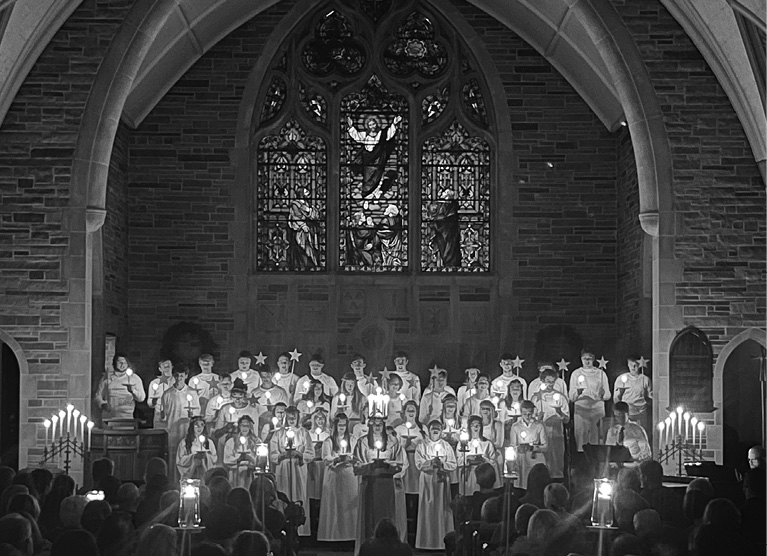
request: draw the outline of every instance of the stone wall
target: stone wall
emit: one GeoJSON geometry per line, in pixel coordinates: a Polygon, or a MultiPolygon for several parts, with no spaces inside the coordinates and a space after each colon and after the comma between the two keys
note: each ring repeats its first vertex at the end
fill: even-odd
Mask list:
{"type": "Polygon", "coordinates": [[[70,236],[70,219],[75,216],[68,211],[72,160],[83,109],[102,58],[132,0],[120,0],[107,3],[84,2],[60,29],[41,55],[20,89],[0,128],[0,300],[0,328],[18,342],[28,365],[28,374],[21,377],[20,464],[35,460],[42,454],[43,434],[42,420],[70,402],[89,411],[90,361],[77,357],[86,343],[83,315],[79,312],[85,293],[82,282],[75,284],[70,280],[71,266],[81,262],[69,260],[70,236]]]}

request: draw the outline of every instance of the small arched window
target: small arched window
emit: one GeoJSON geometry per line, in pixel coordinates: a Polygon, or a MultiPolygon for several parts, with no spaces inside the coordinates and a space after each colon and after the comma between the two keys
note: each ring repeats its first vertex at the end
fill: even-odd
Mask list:
{"type": "Polygon", "coordinates": [[[297,24],[266,69],[254,114],[255,270],[307,272],[415,272],[483,273],[491,270],[491,207],[497,134],[495,114],[480,66],[456,29],[427,2],[418,0],[405,2],[354,0],[330,3],[297,24]]]}
{"type": "Polygon", "coordinates": [[[694,412],[709,412],[714,411],[713,400],[713,351],[710,343],[705,334],[695,327],[688,327],[680,332],[671,344],[669,359],[670,391],[669,389],[670,411],[680,405],[694,412]]]}

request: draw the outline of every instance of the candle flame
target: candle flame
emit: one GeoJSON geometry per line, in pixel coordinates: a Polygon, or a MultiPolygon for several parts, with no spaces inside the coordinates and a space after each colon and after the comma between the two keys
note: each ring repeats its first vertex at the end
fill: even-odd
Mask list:
{"type": "Polygon", "coordinates": [[[71,412],[74,408],[75,407],[71,404],[68,404],[66,407],[67,412],[71,412]]]}
{"type": "Polygon", "coordinates": [[[192,401],[192,397],[191,394],[187,394],[186,398],[188,402],[191,402],[192,401]]]}
{"type": "Polygon", "coordinates": [[[698,422],[697,426],[699,431],[702,432],[705,428],[705,423],[701,421],[702,422],[698,422]]]}
{"type": "Polygon", "coordinates": [[[198,439],[200,443],[200,444],[204,444],[206,440],[206,439],[204,435],[200,435],[198,439]]]}
{"type": "Polygon", "coordinates": [[[276,427],[279,422],[279,419],[277,417],[273,417],[272,420],[273,425],[276,427]]]}
{"type": "Polygon", "coordinates": [[[340,402],[343,404],[345,402],[346,398],[345,394],[340,394],[339,397],[340,402]]]}
{"type": "Polygon", "coordinates": [[[320,427],[317,427],[315,431],[315,433],[319,436],[321,434],[322,430],[320,427]]]}
{"type": "Polygon", "coordinates": [[[661,422],[659,422],[657,426],[658,430],[662,432],[665,428],[665,424],[662,420],[661,422]]]}
{"type": "Polygon", "coordinates": [[[95,425],[96,424],[92,421],[88,421],[87,426],[88,429],[93,429],[93,428],[95,425]]]}
{"type": "Polygon", "coordinates": [[[229,408],[229,412],[232,416],[233,415],[236,413],[236,408],[235,408],[232,406],[230,406],[229,408]]]}
{"type": "Polygon", "coordinates": [[[287,438],[292,439],[295,437],[295,433],[292,429],[288,429],[286,433],[287,438]]]}
{"type": "Polygon", "coordinates": [[[257,448],[256,452],[258,457],[267,457],[268,455],[268,446],[265,444],[260,444],[257,448]]]}
{"type": "Polygon", "coordinates": [[[153,390],[156,391],[159,389],[159,384],[157,383],[153,383],[152,386],[153,390]]]}
{"type": "Polygon", "coordinates": [[[505,448],[505,460],[508,461],[515,461],[516,459],[516,451],[515,447],[511,446],[505,448]]]}
{"type": "Polygon", "coordinates": [[[559,402],[561,398],[561,395],[559,393],[555,393],[553,396],[553,398],[555,402],[559,402]]]}
{"type": "Polygon", "coordinates": [[[579,375],[578,380],[579,383],[581,383],[585,382],[585,377],[583,375],[579,375]]]}
{"type": "Polygon", "coordinates": [[[47,419],[46,418],[43,422],[44,427],[47,429],[51,426],[51,421],[47,419]]]}
{"type": "Polygon", "coordinates": [[[133,374],[133,370],[130,368],[129,367],[126,371],[126,373],[129,377],[133,374]]]}
{"type": "Polygon", "coordinates": [[[374,445],[377,450],[381,450],[383,446],[382,441],[378,440],[376,440],[374,445]]]}
{"type": "Polygon", "coordinates": [[[80,420],[81,424],[84,424],[87,420],[87,418],[84,414],[80,416],[80,420]]]}
{"type": "Polygon", "coordinates": [[[240,436],[239,440],[242,445],[244,446],[247,442],[247,438],[244,436],[240,436]]]}
{"type": "Polygon", "coordinates": [[[345,449],[346,448],[348,444],[346,440],[344,439],[343,438],[340,442],[340,446],[345,449]]]}

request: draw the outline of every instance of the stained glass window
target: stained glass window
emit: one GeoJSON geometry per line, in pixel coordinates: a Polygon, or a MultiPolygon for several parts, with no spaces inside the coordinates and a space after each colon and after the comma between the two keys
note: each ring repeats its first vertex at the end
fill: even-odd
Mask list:
{"type": "Polygon", "coordinates": [[[295,120],[290,120],[280,131],[279,135],[268,135],[261,139],[258,146],[257,229],[258,270],[285,271],[320,271],[325,269],[327,156],[325,143],[319,137],[307,135],[295,120]]]}
{"type": "Polygon", "coordinates": [[[494,150],[493,113],[480,65],[454,27],[423,0],[332,0],[297,23],[291,35],[285,38],[263,76],[254,134],[255,237],[256,243],[254,271],[402,273],[471,273],[491,271],[491,187],[494,150]]]}
{"type": "Polygon", "coordinates": [[[484,139],[473,136],[456,120],[443,134],[427,139],[423,144],[421,186],[422,192],[421,265],[423,270],[428,272],[443,271],[483,272],[489,270],[490,208],[490,147],[484,139]]]}
{"type": "Polygon", "coordinates": [[[342,128],[340,171],[340,265],[342,269],[352,271],[401,271],[407,267],[408,175],[408,146],[407,103],[404,97],[388,92],[375,74],[359,92],[351,94],[341,100],[342,128]]]}

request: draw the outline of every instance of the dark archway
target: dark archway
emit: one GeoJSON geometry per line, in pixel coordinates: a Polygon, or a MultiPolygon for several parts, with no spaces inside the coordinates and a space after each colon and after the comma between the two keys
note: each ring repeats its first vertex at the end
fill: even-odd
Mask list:
{"type": "Polygon", "coordinates": [[[19,458],[19,432],[20,410],[20,367],[19,362],[10,346],[0,340],[1,351],[0,358],[0,464],[11,467],[18,470],[19,458]]]}
{"type": "Polygon", "coordinates": [[[751,446],[761,444],[763,436],[761,421],[761,398],[759,378],[761,360],[766,350],[756,341],[747,339],[732,351],[725,361],[723,383],[724,465],[745,468],[747,452],[751,446]]]}

